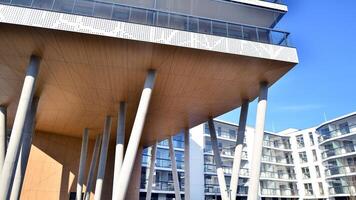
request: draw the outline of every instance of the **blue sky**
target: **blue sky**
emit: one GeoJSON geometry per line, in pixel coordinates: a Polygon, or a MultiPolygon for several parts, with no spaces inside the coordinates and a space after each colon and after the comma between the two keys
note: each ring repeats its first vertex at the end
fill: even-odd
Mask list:
{"type": "MultiPolygon", "coordinates": [[[[344,1],[332,0],[325,1],[317,0],[283,0],[289,6],[289,11],[279,23],[277,29],[287,31],[291,33],[290,41],[293,46],[297,47],[300,63],[274,85],[269,90],[266,124],[265,129],[271,131],[279,131],[289,128],[296,128],[301,129],[315,126],[321,123],[326,119],[331,119],[347,113],[356,111],[356,1],[352,0],[342,0],[344,1]]],[[[239,118],[239,108],[224,115],[219,117],[219,119],[237,123],[239,118]]],[[[254,126],[256,114],[256,100],[250,104],[248,119],[248,125],[254,126]]]]}

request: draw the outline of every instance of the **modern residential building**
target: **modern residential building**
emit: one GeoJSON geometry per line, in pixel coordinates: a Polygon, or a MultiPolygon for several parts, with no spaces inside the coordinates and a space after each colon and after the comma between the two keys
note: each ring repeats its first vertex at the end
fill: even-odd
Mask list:
{"type": "MultiPolygon", "coordinates": [[[[298,63],[297,51],[289,42],[289,33],[274,28],[288,10],[288,6],[277,0],[144,0],[0,0],[0,164],[0,199],[16,199],[20,196],[24,199],[89,199],[95,195],[95,199],[138,199],[140,194],[141,160],[144,148],[212,119],[238,107],[248,107],[249,103],[258,97],[257,119],[255,133],[257,138],[263,138],[268,89],[298,63]],[[11,135],[8,143],[4,142],[8,131],[11,135]]],[[[249,200],[257,200],[262,140],[256,140],[254,151],[256,155],[249,164],[254,168],[249,171],[249,200]]],[[[176,185],[183,179],[180,163],[171,158],[176,199],[180,192],[176,185]]],[[[229,194],[224,176],[219,166],[217,172],[222,194],[226,200],[229,194]]],[[[161,159],[159,180],[163,189],[170,175],[162,169],[168,163],[161,159]]],[[[186,179],[184,193],[187,199],[196,199],[188,190],[201,179],[186,179]]],[[[194,166],[198,155],[193,151],[185,152],[185,167],[194,166]]],[[[157,158],[162,159],[167,152],[158,144],[157,158]]],[[[182,153],[169,148],[169,156],[180,158],[182,153]]],[[[238,175],[236,166],[233,174],[233,185],[237,185],[238,175]]],[[[220,156],[215,155],[214,160],[219,165],[221,161],[220,156]]],[[[152,174],[148,172],[148,181],[152,182],[152,174]]],[[[240,158],[236,157],[234,162],[240,165],[240,158]]],[[[206,175],[202,169],[201,180],[206,175]]],[[[211,146],[216,151],[216,144],[211,146]]],[[[198,148],[192,144],[191,148],[198,148]]]]}
{"type": "MultiPolygon", "coordinates": [[[[265,132],[264,137],[261,163],[259,196],[263,199],[346,199],[355,196],[355,180],[356,172],[354,140],[356,113],[349,114],[329,121],[316,127],[300,130],[291,128],[277,133],[265,132]]],[[[213,153],[208,123],[204,123],[190,130],[190,144],[197,144],[190,148],[191,157],[195,159],[194,165],[190,166],[190,178],[196,180],[197,184],[190,188],[195,199],[203,199],[208,200],[221,199],[220,190],[213,153]]],[[[225,178],[228,188],[231,178],[236,141],[239,125],[219,120],[214,120],[217,136],[217,140],[222,161],[225,178]]],[[[246,127],[238,184],[236,199],[246,199],[248,192],[250,163],[253,155],[248,152],[253,152],[254,128],[246,127]]],[[[174,192],[171,173],[171,162],[167,154],[164,160],[169,162],[161,169],[160,158],[156,159],[156,180],[153,184],[154,188],[152,198],[162,200],[174,198],[174,192]],[[161,181],[162,171],[169,174],[163,190],[161,181]]],[[[184,137],[180,134],[174,137],[176,153],[184,151],[184,137]]],[[[141,179],[141,198],[144,199],[147,191],[145,179],[141,179]]],[[[182,198],[184,196],[184,176],[180,176],[182,181],[180,185],[182,198]]],[[[177,163],[184,166],[184,158],[177,157],[177,163]]],[[[159,143],[158,147],[165,151],[165,141],[159,143]]],[[[148,164],[143,164],[143,171],[147,171],[148,164]]],[[[179,171],[180,175],[184,174],[183,166],[179,171]]],[[[150,155],[144,155],[144,161],[145,157],[150,155]]]]}

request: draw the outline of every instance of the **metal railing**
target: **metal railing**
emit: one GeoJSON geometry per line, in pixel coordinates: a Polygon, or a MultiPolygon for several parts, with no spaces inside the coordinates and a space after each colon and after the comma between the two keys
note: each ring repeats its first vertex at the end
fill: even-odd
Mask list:
{"type": "Polygon", "coordinates": [[[133,23],[160,27],[184,31],[193,32],[230,38],[246,40],[270,44],[284,46],[289,46],[288,39],[289,33],[282,31],[266,28],[234,23],[206,18],[171,12],[164,12],[159,10],[125,5],[94,0],[93,1],[79,0],[34,0],[24,1],[11,0],[7,1],[1,1],[0,4],[8,4],[18,6],[52,11],[79,15],[106,19],[133,23]]]}
{"type": "Polygon", "coordinates": [[[321,142],[322,142],[329,139],[340,136],[345,135],[356,133],[356,124],[351,124],[346,127],[340,128],[342,129],[337,129],[322,133],[321,133],[318,131],[320,135],[318,138],[318,141],[321,142]]]}

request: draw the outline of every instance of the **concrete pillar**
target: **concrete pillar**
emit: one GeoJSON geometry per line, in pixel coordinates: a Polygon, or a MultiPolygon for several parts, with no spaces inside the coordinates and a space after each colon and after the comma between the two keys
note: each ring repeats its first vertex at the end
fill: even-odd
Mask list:
{"type": "Polygon", "coordinates": [[[146,200],[151,200],[152,189],[154,176],[155,168],[156,153],[157,149],[157,144],[154,144],[151,148],[151,153],[149,172],[147,186],[146,200]]]}
{"type": "Polygon", "coordinates": [[[23,86],[17,110],[12,129],[11,136],[8,147],[3,167],[1,172],[0,183],[0,199],[6,199],[9,195],[11,184],[12,184],[16,168],[16,164],[18,157],[18,153],[20,149],[22,134],[23,136],[23,130],[28,109],[30,107],[35,88],[35,84],[39,68],[40,62],[40,58],[36,56],[31,56],[23,86]]]}
{"type": "Polygon", "coordinates": [[[141,138],[142,132],[144,125],[146,116],[154,85],[156,75],[156,71],[150,70],[147,75],[137,112],[134,122],[126,152],[122,166],[120,172],[118,186],[118,196],[117,200],[124,200],[126,195],[127,190],[132,172],[137,152],[141,138]]]}
{"type": "Polygon", "coordinates": [[[221,161],[220,152],[218,148],[217,139],[214,123],[213,119],[211,117],[208,122],[210,135],[211,137],[211,142],[214,155],[214,159],[215,161],[217,174],[219,185],[221,195],[221,199],[224,200],[228,200],[228,197],[226,183],[221,161]]]}
{"type": "Polygon", "coordinates": [[[97,164],[97,162],[99,155],[101,143],[102,137],[102,135],[97,135],[96,138],[93,152],[90,166],[87,178],[86,190],[84,196],[84,200],[89,200],[90,198],[90,193],[92,189],[94,179],[94,175],[97,164]]]}
{"type": "Polygon", "coordinates": [[[120,169],[122,165],[124,154],[125,131],[126,108],[126,102],[120,102],[120,106],[118,116],[117,134],[116,139],[115,159],[114,175],[112,197],[113,200],[117,199],[118,183],[120,169]]]}
{"type": "Polygon", "coordinates": [[[7,116],[7,108],[4,106],[0,106],[0,173],[1,175],[2,168],[4,161],[6,153],[6,148],[7,130],[7,126],[6,128],[7,120],[6,122],[7,116]]]}
{"type": "Polygon", "coordinates": [[[168,140],[169,144],[170,160],[171,158],[172,166],[172,172],[174,187],[175,195],[175,199],[177,200],[181,200],[180,189],[179,181],[178,176],[176,161],[174,148],[173,143],[173,136],[170,136],[168,140]]]}
{"type": "Polygon", "coordinates": [[[28,162],[30,152],[31,148],[33,133],[34,135],[35,125],[35,120],[39,98],[35,97],[34,97],[32,101],[31,108],[28,110],[24,127],[23,131],[23,135],[21,141],[21,148],[19,154],[16,168],[15,177],[12,186],[10,195],[10,199],[13,200],[18,200],[20,197],[21,192],[24,178],[28,162]]]}
{"type": "Polygon", "coordinates": [[[112,121],[111,116],[106,116],[103,134],[102,144],[101,149],[99,163],[98,169],[96,183],[94,200],[101,200],[102,190],[104,180],[106,165],[108,149],[109,142],[111,129],[111,123],[112,121]]]}
{"type": "Polygon", "coordinates": [[[140,192],[141,174],[142,167],[141,163],[142,159],[143,147],[141,146],[139,146],[136,156],[132,173],[131,174],[128,188],[125,200],[139,200],[140,192]]]}
{"type": "Polygon", "coordinates": [[[264,132],[265,120],[266,110],[267,106],[267,102],[268,84],[264,82],[260,84],[260,92],[258,101],[257,110],[254,140],[253,146],[254,148],[253,154],[250,166],[251,171],[250,174],[249,184],[248,197],[249,200],[257,200],[259,197],[259,185],[260,171],[261,163],[262,149],[264,132]]]}
{"type": "Polygon", "coordinates": [[[184,180],[185,200],[190,200],[190,160],[189,162],[190,156],[190,143],[189,130],[187,127],[184,132],[184,174],[184,180]]]}
{"type": "Polygon", "coordinates": [[[82,200],[82,194],[84,178],[85,169],[87,156],[88,140],[89,133],[87,128],[85,128],[83,134],[82,139],[82,143],[81,150],[79,167],[78,172],[77,184],[76,199],[78,200],[82,200]]]}
{"type": "Polygon", "coordinates": [[[234,156],[232,174],[230,184],[231,195],[231,199],[235,199],[236,198],[238,183],[241,160],[243,153],[243,146],[245,134],[247,115],[248,111],[249,101],[244,99],[241,109],[239,123],[238,133],[237,135],[236,144],[234,156]]]}

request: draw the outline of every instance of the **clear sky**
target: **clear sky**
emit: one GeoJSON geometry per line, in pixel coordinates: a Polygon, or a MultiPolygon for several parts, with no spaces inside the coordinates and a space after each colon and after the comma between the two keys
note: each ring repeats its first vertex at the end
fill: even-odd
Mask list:
{"type": "MultiPolygon", "coordinates": [[[[293,128],[302,129],[318,125],[327,120],[352,112],[356,111],[356,0],[329,0],[325,1],[319,0],[283,0],[289,6],[289,11],[279,23],[277,29],[287,31],[291,33],[290,41],[293,46],[297,47],[300,63],[286,75],[270,88],[269,92],[266,121],[266,130],[273,131],[279,131],[289,128],[293,128]]],[[[237,123],[239,118],[239,108],[220,117],[219,119],[237,123]]],[[[254,126],[256,113],[256,99],[250,106],[247,125],[254,126]]]]}

